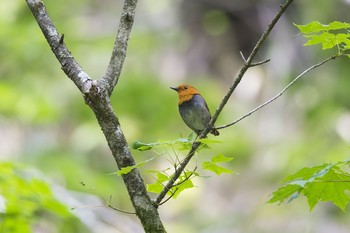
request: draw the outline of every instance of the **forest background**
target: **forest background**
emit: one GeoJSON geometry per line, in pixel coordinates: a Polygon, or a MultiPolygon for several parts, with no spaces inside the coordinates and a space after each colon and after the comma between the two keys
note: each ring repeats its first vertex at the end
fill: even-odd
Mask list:
{"type": "MultiPolygon", "coordinates": [[[[349,67],[347,59],[338,59],[311,72],[278,100],[233,127],[221,130],[219,139],[222,143],[213,145],[211,150],[204,151],[194,160],[199,163],[219,153],[235,158],[229,165],[236,174],[196,178],[196,187],[183,192],[179,197],[160,207],[160,213],[168,232],[345,232],[349,229],[348,214],[328,203],[319,204],[311,213],[305,199],[301,198],[286,205],[265,204],[282,179],[300,168],[348,158],[350,136],[349,67]]],[[[56,196],[70,207],[78,207],[70,212],[79,217],[38,217],[34,228],[49,232],[84,232],[88,230],[92,232],[143,232],[136,217],[96,206],[101,205],[101,199],[111,200],[112,205],[125,210],[133,210],[120,176],[111,175],[117,168],[94,116],[82,101],[82,96],[65,76],[42,35],[25,2],[17,0],[0,2],[0,160],[26,165],[29,175],[40,177],[51,185],[56,196]]],[[[115,108],[128,141],[154,142],[161,139],[172,140],[190,133],[178,114],[176,94],[168,87],[187,82],[199,89],[213,112],[242,63],[239,51],[248,54],[278,9],[276,1],[141,1],[138,7],[121,80],[112,97],[112,104],[115,108]]],[[[237,118],[276,94],[298,74],[336,51],[321,51],[320,47],[303,47],[305,40],[292,23],[305,24],[315,20],[325,23],[348,20],[349,1],[318,0],[316,8],[314,1],[296,1],[278,23],[258,56],[261,60],[271,58],[269,63],[250,69],[218,120],[217,125],[225,124],[237,118]]],[[[102,76],[108,64],[123,2],[107,1],[81,1],[46,1],[46,6],[58,29],[65,33],[65,42],[84,69],[93,77],[102,76]]],[[[148,169],[161,169],[166,161],[159,158],[140,170],[147,184],[155,180],[144,171],[148,169]]],[[[154,156],[154,152],[132,151],[138,163],[154,156]]]]}

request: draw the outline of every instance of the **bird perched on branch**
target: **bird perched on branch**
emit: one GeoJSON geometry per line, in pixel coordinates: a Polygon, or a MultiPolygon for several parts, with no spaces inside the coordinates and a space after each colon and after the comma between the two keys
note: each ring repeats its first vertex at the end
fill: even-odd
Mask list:
{"type": "MultiPolygon", "coordinates": [[[[198,136],[207,126],[211,119],[211,115],[206,102],[200,94],[197,89],[187,84],[184,84],[177,87],[169,87],[178,92],[179,100],[178,104],[181,117],[188,127],[195,131],[198,136]]],[[[213,127],[210,131],[210,133],[216,136],[220,134],[217,129],[213,127]]]]}

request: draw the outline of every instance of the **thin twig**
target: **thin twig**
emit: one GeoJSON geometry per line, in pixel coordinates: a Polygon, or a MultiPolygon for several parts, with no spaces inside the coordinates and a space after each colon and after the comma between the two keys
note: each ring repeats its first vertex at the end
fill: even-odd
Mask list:
{"type": "Polygon", "coordinates": [[[258,66],[266,63],[270,61],[270,59],[268,59],[258,62],[252,63],[248,66],[251,67],[258,66]]]}
{"type": "Polygon", "coordinates": [[[89,206],[82,206],[72,207],[71,209],[72,211],[78,209],[84,209],[101,208],[105,208],[107,207],[119,212],[127,214],[131,214],[135,215],[136,214],[135,212],[131,212],[119,209],[115,207],[110,204],[106,204],[106,205],[89,206]]]}
{"type": "Polygon", "coordinates": [[[163,201],[156,205],[159,206],[160,206],[164,204],[170,200],[175,194],[179,188],[177,188],[172,192],[171,193],[169,197],[168,197],[163,201]]]}
{"type": "MultiPolygon", "coordinates": [[[[276,15],[263,33],[261,37],[257,43],[246,61],[240,71],[237,77],[222,100],[219,106],[216,110],[211,120],[208,125],[201,133],[197,139],[201,139],[206,137],[209,132],[212,128],[218,117],[234,91],[240,82],[248,68],[250,68],[252,63],[253,58],[254,58],[264,42],[277,22],[288,7],[294,0],[287,0],[284,4],[280,6],[280,10],[278,11],[276,15]]],[[[180,164],[172,177],[165,186],[161,193],[159,195],[154,202],[156,206],[160,204],[170,189],[179,177],[191,159],[194,155],[201,143],[197,141],[192,144],[191,149],[184,160],[180,164]]],[[[243,54],[241,54],[243,59],[245,60],[243,54]]]]}
{"type": "Polygon", "coordinates": [[[249,64],[244,56],[242,51],[239,52],[242,59],[245,65],[248,65],[250,67],[261,65],[266,63],[270,61],[270,59],[267,59],[259,62],[251,63],[249,64]]]}
{"type": "Polygon", "coordinates": [[[115,207],[110,204],[107,204],[103,207],[108,207],[114,210],[122,213],[136,215],[136,212],[131,212],[119,209],[115,207]]]}
{"type": "Polygon", "coordinates": [[[241,51],[239,52],[241,57],[244,62],[245,65],[247,62],[246,58],[244,56],[243,52],[241,51]]]}
{"type": "Polygon", "coordinates": [[[221,129],[226,128],[235,124],[249,116],[267,105],[274,101],[281,96],[293,85],[301,78],[306,74],[312,70],[338,57],[339,56],[335,55],[323,60],[323,61],[312,66],[307,69],[300,74],[285,87],[276,95],[267,101],[260,105],[255,108],[239,118],[232,122],[228,124],[221,126],[217,126],[216,129],[221,129]]]}

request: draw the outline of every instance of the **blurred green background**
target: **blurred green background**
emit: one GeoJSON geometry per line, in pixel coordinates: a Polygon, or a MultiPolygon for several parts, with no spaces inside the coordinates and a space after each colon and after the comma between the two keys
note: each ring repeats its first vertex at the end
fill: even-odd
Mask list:
{"type": "MultiPolygon", "coordinates": [[[[168,232],[217,232],[224,233],[249,232],[260,233],[269,232],[346,233],[349,228],[348,214],[327,203],[320,204],[310,214],[306,200],[301,198],[289,204],[277,206],[265,203],[284,177],[300,168],[326,162],[347,159],[349,155],[350,127],[350,68],[348,59],[340,58],[313,71],[291,88],[287,93],[267,107],[236,125],[220,131],[221,144],[217,144],[194,159],[192,166],[219,153],[236,158],[229,165],[237,174],[194,179],[196,187],[163,205],[159,210],[168,232]]],[[[70,207],[80,207],[63,216],[50,216],[46,213],[33,213],[35,222],[32,226],[33,232],[143,232],[136,217],[98,207],[111,198],[112,205],[132,212],[132,207],[120,176],[111,175],[117,168],[94,116],[85,104],[81,95],[70,80],[63,73],[24,1],[0,1],[0,161],[24,164],[29,172],[26,177],[36,177],[49,183],[56,198],[70,207]]],[[[192,0],[164,1],[149,0],[139,2],[126,60],[120,81],[112,96],[112,103],[129,143],[134,141],[151,142],[159,140],[170,140],[191,134],[178,114],[176,93],[168,88],[185,82],[195,86],[207,100],[210,109],[213,113],[242,65],[239,50],[247,56],[283,1],[192,0]]],[[[268,64],[250,69],[220,116],[217,125],[229,123],[276,94],[297,75],[310,66],[322,60],[337,51],[321,51],[320,47],[303,47],[304,40],[292,23],[303,24],[316,20],[326,24],[336,20],[348,22],[349,0],[320,0],[316,1],[296,1],[278,23],[256,59],[272,58],[268,64]]],[[[97,79],[103,76],[109,62],[123,1],[101,0],[45,1],[49,13],[60,33],[65,33],[65,42],[75,58],[91,77],[97,79]]],[[[147,184],[154,181],[145,169],[164,169],[170,165],[165,158],[158,158],[140,170],[147,184]]],[[[136,161],[141,162],[152,157],[156,153],[132,151],[136,161]]],[[[4,211],[5,200],[0,199],[0,212],[4,211]]]]}

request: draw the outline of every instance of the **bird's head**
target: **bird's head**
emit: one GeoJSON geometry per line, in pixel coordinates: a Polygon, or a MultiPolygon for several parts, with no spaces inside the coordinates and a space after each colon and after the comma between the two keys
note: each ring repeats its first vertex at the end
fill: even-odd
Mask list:
{"type": "Polygon", "coordinates": [[[179,100],[179,105],[183,103],[184,102],[191,100],[194,95],[199,94],[198,90],[191,86],[187,84],[183,84],[177,87],[169,87],[172,89],[178,92],[179,100]]]}

